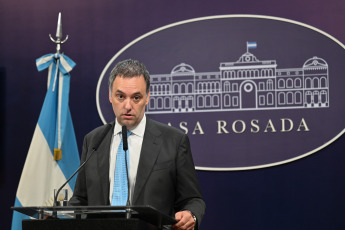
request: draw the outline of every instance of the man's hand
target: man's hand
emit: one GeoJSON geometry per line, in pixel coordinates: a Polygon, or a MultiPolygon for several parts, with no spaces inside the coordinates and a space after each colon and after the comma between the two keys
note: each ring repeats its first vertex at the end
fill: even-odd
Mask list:
{"type": "Polygon", "coordinates": [[[178,222],[174,225],[173,225],[171,229],[174,230],[194,230],[195,223],[194,219],[189,211],[180,211],[175,214],[175,218],[178,222]]]}

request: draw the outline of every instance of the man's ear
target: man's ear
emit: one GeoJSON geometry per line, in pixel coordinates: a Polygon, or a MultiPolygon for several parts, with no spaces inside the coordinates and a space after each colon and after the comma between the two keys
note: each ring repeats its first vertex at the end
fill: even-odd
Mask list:
{"type": "Polygon", "coordinates": [[[147,105],[149,103],[150,95],[150,91],[148,91],[145,105],[147,105]]]}

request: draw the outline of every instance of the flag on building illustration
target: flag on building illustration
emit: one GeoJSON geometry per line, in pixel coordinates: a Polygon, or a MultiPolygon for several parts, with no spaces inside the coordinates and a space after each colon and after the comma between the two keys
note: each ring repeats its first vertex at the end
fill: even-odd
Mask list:
{"type": "Polygon", "coordinates": [[[254,49],[257,48],[257,43],[255,42],[247,42],[247,52],[249,48],[250,49],[254,49]]]}

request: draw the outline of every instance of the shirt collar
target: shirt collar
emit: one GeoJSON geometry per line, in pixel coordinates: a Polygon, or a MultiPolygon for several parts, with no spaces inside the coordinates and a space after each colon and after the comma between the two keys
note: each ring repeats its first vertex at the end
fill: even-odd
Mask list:
{"type": "MultiPolygon", "coordinates": [[[[143,137],[144,135],[146,124],[146,115],[144,114],[143,118],[137,126],[131,130],[129,130],[134,134],[138,136],[143,137]]],[[[113,135],[116,135],[122,132],[122,127],[118,122],[116,118],[115,120],[115,126],[113,135]]]]}

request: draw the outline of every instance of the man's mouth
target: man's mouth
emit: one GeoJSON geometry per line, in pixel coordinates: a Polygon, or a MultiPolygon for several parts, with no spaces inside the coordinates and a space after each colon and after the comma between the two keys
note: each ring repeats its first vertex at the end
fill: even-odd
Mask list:
{"type": "Polygon", "coordinates": [[[123,114],[122,117],[126,119],[130,119],[134,117],[133,116],[132,114],[123,114]]]}

